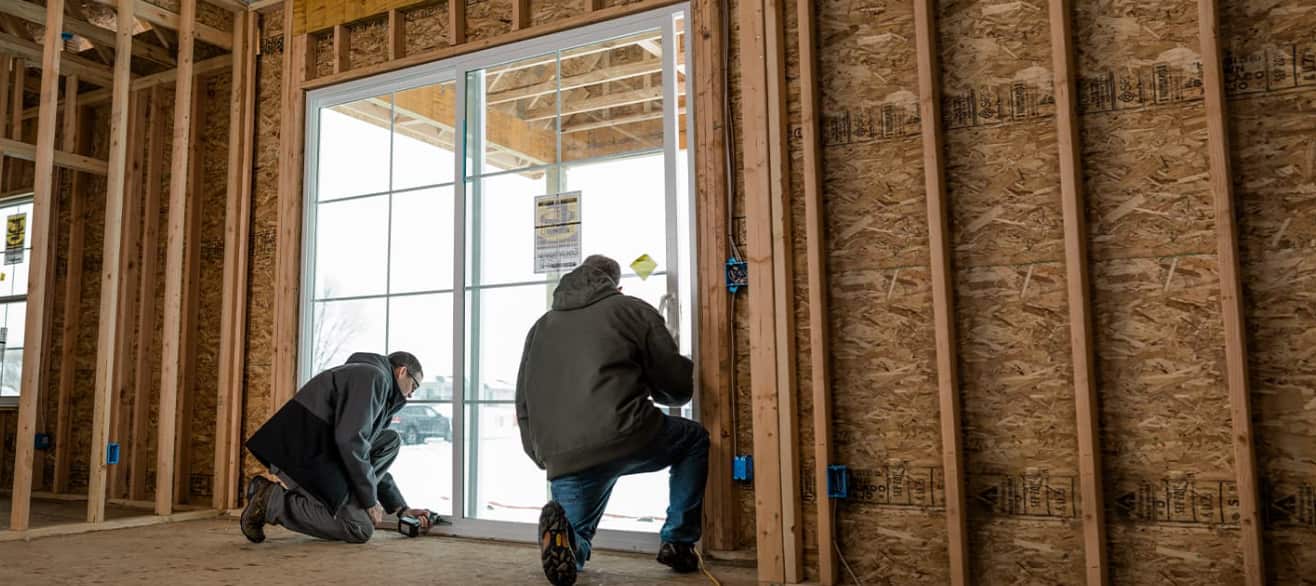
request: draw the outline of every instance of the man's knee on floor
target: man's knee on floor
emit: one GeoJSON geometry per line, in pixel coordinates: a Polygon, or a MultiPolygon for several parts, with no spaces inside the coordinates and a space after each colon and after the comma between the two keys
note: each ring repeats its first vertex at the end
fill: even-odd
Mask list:
{"type": "Polygon", "coordinates": [[[343,541],[354,544],[363,544],[369,541],[376,527],[368,520],[363,523],[356,521],[344,521],[345,533],[343,541]]]}

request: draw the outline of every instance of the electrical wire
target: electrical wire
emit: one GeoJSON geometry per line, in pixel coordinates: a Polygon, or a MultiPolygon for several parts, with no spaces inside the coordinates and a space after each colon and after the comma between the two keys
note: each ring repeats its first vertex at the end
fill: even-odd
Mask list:
{"type": "Polygon", "coordinates": [[[839,507],[834,506],[832,509],[832,523],[833,545],[837,555],[838,559],[856,585],[862,586],[862,583],[848,562],[845,558],[839,545],[839,533],[837,528],[839,520],[839,507]]]}
{"type": "Polygon", "coordinates": [[[708,578],[709,582],[715,586],[722,586],[721,582],[708,570],[705,564],[704,559],[698,548],[695,548],[695,553],[699,563],[699,568],[704,575],[708,578]]]}

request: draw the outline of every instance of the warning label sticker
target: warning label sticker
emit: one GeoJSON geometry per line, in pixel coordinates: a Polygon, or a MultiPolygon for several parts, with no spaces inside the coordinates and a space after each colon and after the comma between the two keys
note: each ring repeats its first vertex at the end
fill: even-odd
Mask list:
{"type": "Polygon", "coordinates": [[[581,191],[574,191],[559,194],[539,196],[535,198],[534,272],[538,274],[570,271],[582,261],[581,228],[581,191]]]}

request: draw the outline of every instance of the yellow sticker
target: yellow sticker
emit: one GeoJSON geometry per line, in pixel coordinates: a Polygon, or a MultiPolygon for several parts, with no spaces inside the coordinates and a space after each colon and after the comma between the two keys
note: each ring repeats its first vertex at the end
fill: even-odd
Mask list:
{"type": "Polygon", "coordinates": [[[643,254],[629,265],[642,280],[646,280],[654,272],[658,265],[648,254],[643,254]]]}
{"type": "Polygon", "coordinates": [[[6,276],[6,274],[4,273],[0,273],[0,282],[2,282],[5,280],[6,276]]]}

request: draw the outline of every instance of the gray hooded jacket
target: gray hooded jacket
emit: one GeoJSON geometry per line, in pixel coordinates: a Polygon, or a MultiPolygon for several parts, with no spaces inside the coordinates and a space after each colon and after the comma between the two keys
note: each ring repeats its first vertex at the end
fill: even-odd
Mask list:
{"type": "Polygon", "coordinates": [[[530,330],[524,348],[516,389],[516,407],[524,452],[546,471],[550,480],[633,454],[653,440],[662,428],[663,414],[649,399],[665,406],[680,406],[690,401],[693,391],[693,363],[680,352],[658,312],[645,301],[620,294],[609,274],[585,264],[563,277],[555,292],[553,306],[530,330]]]}

